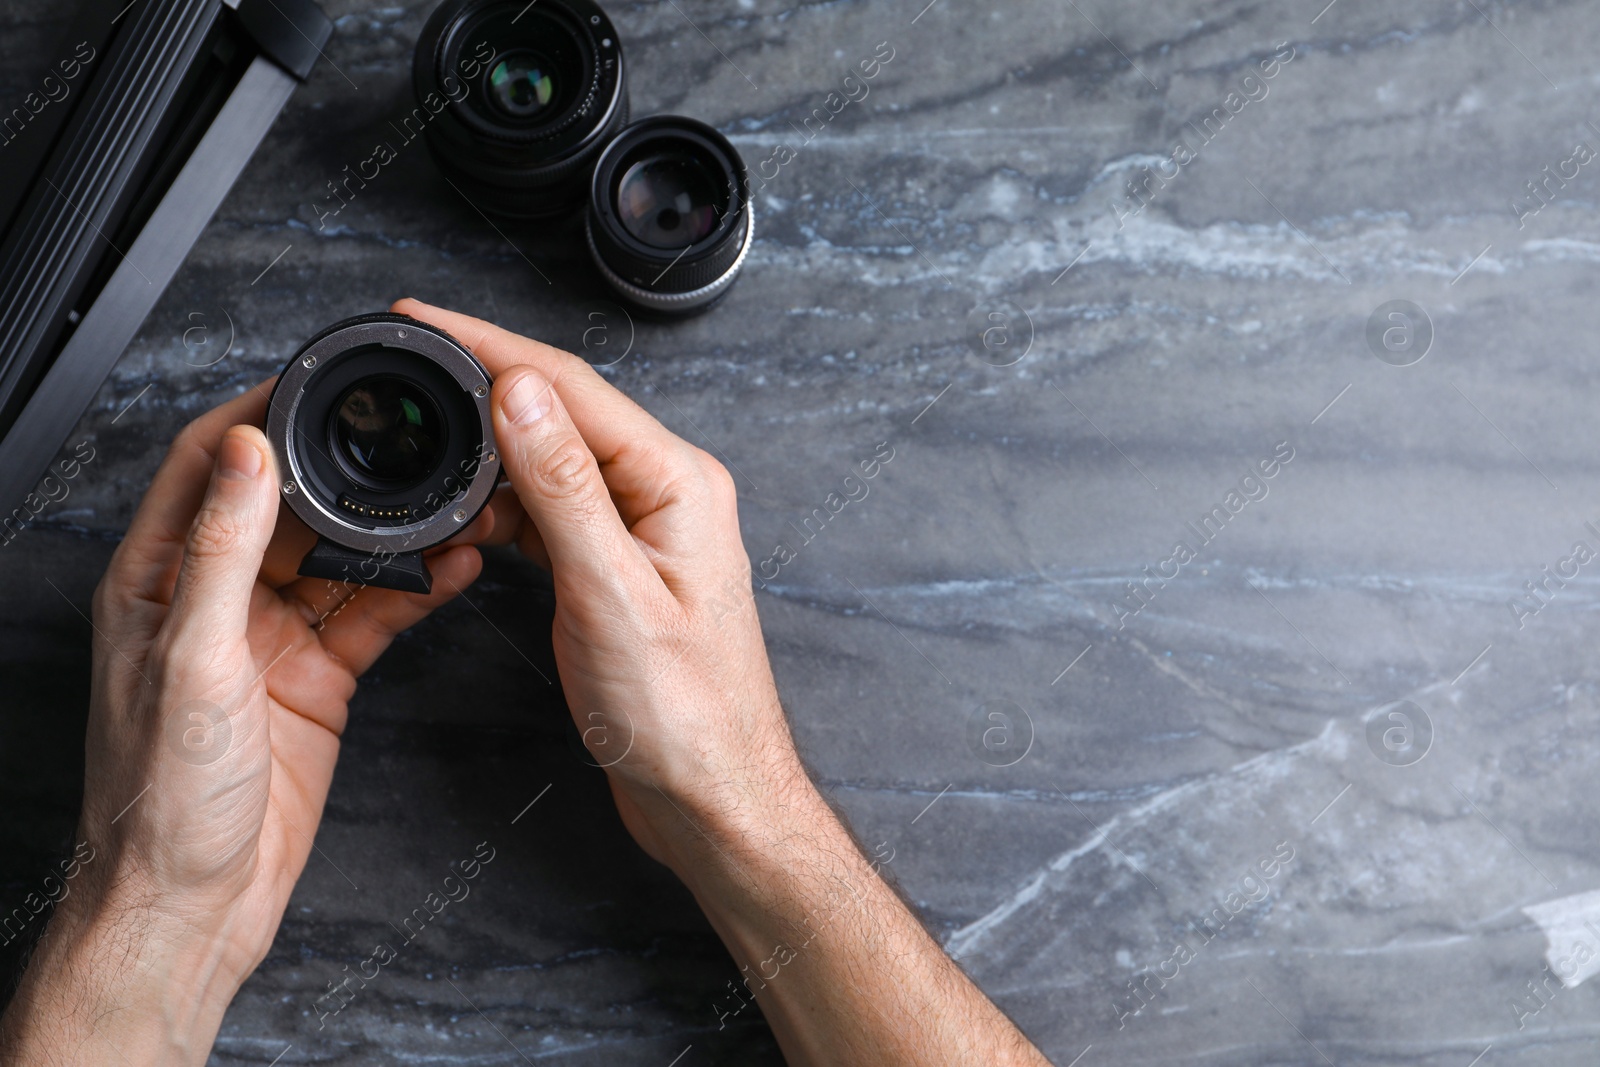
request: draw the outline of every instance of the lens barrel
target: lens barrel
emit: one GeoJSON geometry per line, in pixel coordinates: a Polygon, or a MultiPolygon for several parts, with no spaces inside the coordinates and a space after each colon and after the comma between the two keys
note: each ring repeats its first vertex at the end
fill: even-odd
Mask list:
{"type": "Polygon", "coordinates": [[[671,317],[701,312],[726,293],[735,280],[748,253],[754,230],[745,168],[737,152],[724,136],[703,122],[678,116],[655,116],[628,126],[609,143],[596,162],[589,195],[587,238],[594,261],[612,288],[635,308],[671,317]]]}
{"type": "Polygon", "coordinates": [[[402,315],[378,314],[347,319],[319,333],[298,350],[276,382],[269,406],[267,433],[278,461],[283,501],[332,548],[392,560],[401,554],[412,556],[420,567],[420,552],[464,530],[489,502],[501,469],[493,440],[489,398],[491,377],[466,348],[440,329],[402,315]]]}
{"type": "Polygon", "coordinates": [[[594,159],[628,120],[626,77],[620,40],[605,12],[589,0],[445,0],[427,20],[414,52],[413,79],[418,106],[403,124],[421,126],[438,167],[468,200],[485,212],[513,218],[548,218],[580,210],[594,159]]]}

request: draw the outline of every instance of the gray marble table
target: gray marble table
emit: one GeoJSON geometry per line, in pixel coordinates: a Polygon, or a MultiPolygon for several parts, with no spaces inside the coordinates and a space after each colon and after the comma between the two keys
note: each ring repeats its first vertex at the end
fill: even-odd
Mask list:
{"type": "MultiPolygon", "coordinates": [[[[1575,962],[1600,881],[1600,667],[1596,666],[1600,484],[1591,405],[1600,401],[1590,328],[1600,321],[1595,8],[1572,0],[1252,3],[688,0],[610,5],[632,62],[635,112],[682,111],[716,123],[765,174],[754,255],[730,299],[708,316],[677,326],[621,323],[577,249],[553,235],[487,223],[410,147],[319,229],[326,189],[407,107],[409,50],[430,5],[332,2],[336,36],[74,434],[98,452],[68,498],[2,552],[0,897],[16,902],[68,846],[81,780],[89,595],[166,442],[186,420],[269,374],[316,328],[411,293],[611,362],[608,379],[734,470],[763,621],[793,728],[819,779],[961,963],[1060,1064],[1592,1065],[1600,1052],[1600,995],[1575,962]],[[844,477],[882,446],[893,452],[862,499],[829,506],[844,477]],[[863,96],[843,79],[876,51],[892,54],[863,96]]],[[[401,640],[362,685],[315,853],[270,955],[227,1015],[213,1063],[693,1064],[778,1062],[770,1033],[752,1012],[719,1024],[714,1005],[737,970],[685,893],[626,838],[597,775],[568,750],[549,650],[550,589],[529,564],[497,554],[471,594],[401,640]],[[320,1030],[311,1004],[483,840],[497,851],[478,886],[320,1030]]],[[[58,9],[3,3],[3,99],[24,94],[63,29],[58,9]]]]}

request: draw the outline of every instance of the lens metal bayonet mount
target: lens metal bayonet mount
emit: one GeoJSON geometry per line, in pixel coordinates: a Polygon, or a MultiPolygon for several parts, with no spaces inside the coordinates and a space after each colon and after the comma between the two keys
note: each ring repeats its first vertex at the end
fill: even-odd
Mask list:
{"type": "Polygon", "coordinates": [[[300,575],[427,593],[432,579],[420,553],[465,529],[490,502],[501,466],[493,441],[490,402],[491,377],[465,346],[438,328],[405,316],[385,313],[347,319],[319,333],[297,351],[277,381],[269,405],[267,432],[282,476],[281,497],[320,539],[299,567],[300,575]]]}

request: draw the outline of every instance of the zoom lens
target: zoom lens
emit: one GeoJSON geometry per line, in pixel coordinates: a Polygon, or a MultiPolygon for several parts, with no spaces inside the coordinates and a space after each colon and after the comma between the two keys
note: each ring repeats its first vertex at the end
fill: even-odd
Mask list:
{"type": "Polygon", "coordinates": [[[750,245],[753,224],[745,168],[735,149],[719,132],[699,121],[675,116],[660,116],[640,121],[622,131],[598,158],[590,190],[588,236],[592,256],[611,287],[636,308],[671,316],[698,313],[727,292],[742,266],[750,245]]]}
{"type": "Polygon", "coordinates": [[[418,106],[404,123],[407,138],[424,129],[436,164],[465,197],[482,210],[507,217],[542,218],[573,212],[581,206],[590,167],[601,149],[627,121],[628,109],[622,48],[608,17],[590,0],[447,0],[429,17],[416,46],[412,73],[418,106]]]}
{"type": "Polygon", "coordinates": [[[430,583],[420,552],[447,539],[470,523],[490,500],[500,467],[493,445],[488,374],[464,346],[433,326],[403,316],[383,313],[344,320],[310,339],[292,358],[274,386],[266,429],[278,459],[284,502],[322,539],[301,564],[301,574],[426,592],[430,583]]]}

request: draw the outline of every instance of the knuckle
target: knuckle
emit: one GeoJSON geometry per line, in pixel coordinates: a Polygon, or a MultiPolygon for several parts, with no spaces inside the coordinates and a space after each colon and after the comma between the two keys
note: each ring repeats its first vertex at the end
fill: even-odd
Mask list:
{"type": "Polygon", "coordinates": [[[169,684],[173,679],[174,673],[182,670],[184,663],[183,657],[175,654],[174,645],[174,627],[164,626],[156,633],[147,650],[146,662],[160,684],[169,684]]]}
{"type": "Polygon", "coordinates": [[[537,457],[533,466],[533,473],[543,491],[549,496],[560,499],[577,497],[589,486],[594,469],[594,460],[586,448],[577,438],[569,437],[554,443],[537,457]]]}
{"type": "Polygon", "coordinates": [[[724,510],[736,506],[737,498],[737,487],[733,477],[725,465],[708,453],[700,450],[697,460],[707,484],[712,502],[720,509],[724,510]]]}
{"type": "Polygon", "coordinates": [[[202,636],[192,629],[179,625],[163,626],[154,639],[147,654],[146,661],[159,692],[170,697],[207,691],[236,673],[239,666],[234,650],[202,636]]]}
{"type": "Polygon", "coordinates": [[[225,556],[239,549],[245,540],[245,531],[237,518],[219,508],[209,505],[202,506],[191,528],[187,542],[187,550],[189,554],[201,557],[225,556]]]}

